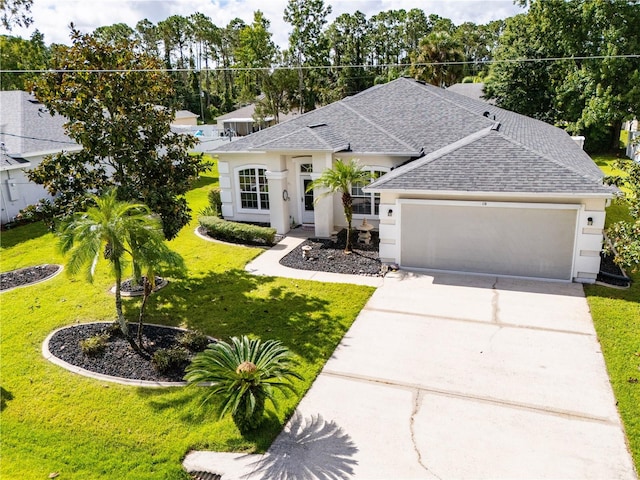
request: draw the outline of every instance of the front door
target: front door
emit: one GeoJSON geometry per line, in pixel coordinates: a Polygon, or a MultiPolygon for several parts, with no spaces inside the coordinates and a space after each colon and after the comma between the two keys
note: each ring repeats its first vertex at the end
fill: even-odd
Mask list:
{"type": "Polygon", "coordinates": [[[302,175],[301,179],[302,189],[302,224],[313,224],[315,220],[314,219],[314,197],[313,190],[307,193],[307,190],[312,181],[311,177],[307,175],[302,175]]]}

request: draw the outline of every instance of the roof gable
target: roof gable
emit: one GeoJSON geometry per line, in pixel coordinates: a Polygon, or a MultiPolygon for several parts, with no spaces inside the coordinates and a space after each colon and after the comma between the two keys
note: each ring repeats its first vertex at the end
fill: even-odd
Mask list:
{"type": "Polygon", "coordinates": [[[599,193],[607,195],[613,192],[613,188],[601,184],[531,150],[504,136],[494,127],[469,137],[468,141],[462,141],[454,148],[447,148],[396,169],[374,182],[367,190],[375,191],[394,190],[479,192],[520,193],[599,193]]]}

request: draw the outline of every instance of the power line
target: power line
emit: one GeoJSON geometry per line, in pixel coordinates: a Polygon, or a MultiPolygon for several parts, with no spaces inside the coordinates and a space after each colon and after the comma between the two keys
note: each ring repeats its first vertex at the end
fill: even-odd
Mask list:
{"type": "Polygon", "coordinates": [[[559,57],[529,58],[504,59],[500,60],[493,59],[468,61],[427,62],[411,63],[356,64],[337,65],[301,66],[278,65],[266,67],[219,67],[199,69],[191,68],[128,69],[30,69],[0,70],[0,73],[106,73],[158,73],[185,72],[189,73],[233,71],[252,71],[299,70],[326,70],[350,68],[381,68],[423,66],[472,65],[485,65],[501,63],[546,62],[586,60],[625,59],[640,58],[640,54],[624,54],[620,55],[581,56],[559,57]]]}
{"type": "Polygon", "coordinates": [[[67,145],[74,146],[78,145],[77,143],[69,141],[49,139],[36,137],[19,135],[0,131],[0,136],[10,136],[16,138],[32,140],[54,143],[59,143],[67,145]]]}

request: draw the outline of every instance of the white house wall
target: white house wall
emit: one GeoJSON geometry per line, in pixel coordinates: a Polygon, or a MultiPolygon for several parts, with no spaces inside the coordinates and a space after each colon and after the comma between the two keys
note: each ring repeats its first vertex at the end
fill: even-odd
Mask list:
{"type": "MultiPolygon", "coordinates": [[[[0,221],[3,224],[13,221],[20,211],[31,205],[37,204],[40,200],[52,198],[44,187],[29,181],[25,169],[14,169],[0,171],[0,199],[1,203],[0,212],[0,221]]],[[[38,156],[34,157],[29,157],[30,168],[37,166],[41,161],[44,156],[38,156]]]]}
{"type": "MultiPolygon", "coordinates": [[[[362,156],[354,155],[346,156],[324,152],[301,152],[297,154],[289,152],[286,156],[276,152],[262,152],[260,153],[231,153],[219,155],[218,165],[222,207],[222,213],[225,219],[236,221],[269,223],[280,233],[286,233],[291,225],[301,223],[301,205],[303,193],[300,184],[300,164],[310,162],[313,166],[313,171],[310,175],[312,179],[318,178],[324,170],[331,167],[336,158],[346,161],[352,158],[358,159],[363,166],[375,169],[391,169],[407,159],[384,156],[362,156]],[[237,171],[250,167],[266,169],[269,182],[270,202],[270,211],[260,212],[240,209],[237,175],[237,171]]],[[[320,237],[328,237],[335,227],[346,227],[340,194],[319,200],[315,210],[315,234],[320,237]]],[[[379,221],[370,215],[354,215],[354,225],[366,217],[368,222],[377,227],[379,221]]],[[[318,197],[322,193],[319,189],[316,193],[318,197]]]]}
{"type": "Polygon", "coordinates": [[[238,171],[249,167],[263,168],[269,171],[279,172],[283,170],[283,162],[278,154],[229,154],[222,157],[218,163],[222,208],[222,213],[225,219],[236,221],[270,223],[270,214],[268,210],[261,212],[240,209],[240,197],[238,189],[237,176],[238,171]]]}
{"type": "MultiPolygon", "coordinates": [[[[339,158],[345,161],[356,158],[363,167],[371,168],[373,170],[390,170],[405,162],[408,158],[404,157],[376,156],[370,155],[344,154],[335,154],[334,159],[339,158]]],[[[334,212],[335,226],[339,228],[347,225],[345,220],[340,194],[334,195],[334,212]]],[[[355,226],[360,223],[366,218],[367,223],[373,224],[375,228],[379,227],[379,218],[371,215],[354,214],[353,219],[353,225],[355,226]]]]}

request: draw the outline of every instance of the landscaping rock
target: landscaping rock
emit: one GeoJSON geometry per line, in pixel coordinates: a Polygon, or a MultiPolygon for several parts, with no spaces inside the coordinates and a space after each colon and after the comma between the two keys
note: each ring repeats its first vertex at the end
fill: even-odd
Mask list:
{"type": "Polygon", "coordinates": [[[0,291],[27,285],[41,281],[53,276],[62,268],[60,265],[50,264],[45,264],[11,271],[0,274],[0,291]]]}
{"type": "MultiPolygon", "coordinates": [[[[82,352],[80,342],[92,336],[112,330],[113,323],[95,323],[74,325],[60,330],[53,335],[48,346],[50,353],[56,357],[70,364],[96,373],[128,379],[164,382],[183,382],[184,370],[196,352],[191,352],[190,358],[179,366],[161,374],[153,364],[151,359],[154,352],[162,348],[167,349],[179,346],[178,337],[185,332],[175,328],[152,325],[143,325],[143,341],[148,351],[145,357],[135,351],[121,333],[117,332],[113,334],[102,352],[96,355],[87,355],[82,352]]],[[[137,334],[137,324],[129,324],[130,334],[135,338],[137,334]]]]}
{"type": "Polygon", "coordinates": [[[346,229],[342,229],[338,234],[335,242],[330,239],[322,239],[312,238],[305,241],[280,260],[281,265],[302,270],[310,270],[337,273],[370,276],[384,276],[378,252],[379,238],[377,232],[371,232],[372,238],[369,245],[362,244],[357,242],[357,230],[352,231],[352,252],[347,254],[344,250],[346,243],[346,229]],[[311,247],[310,250],[304,247],[311,247]]]}

